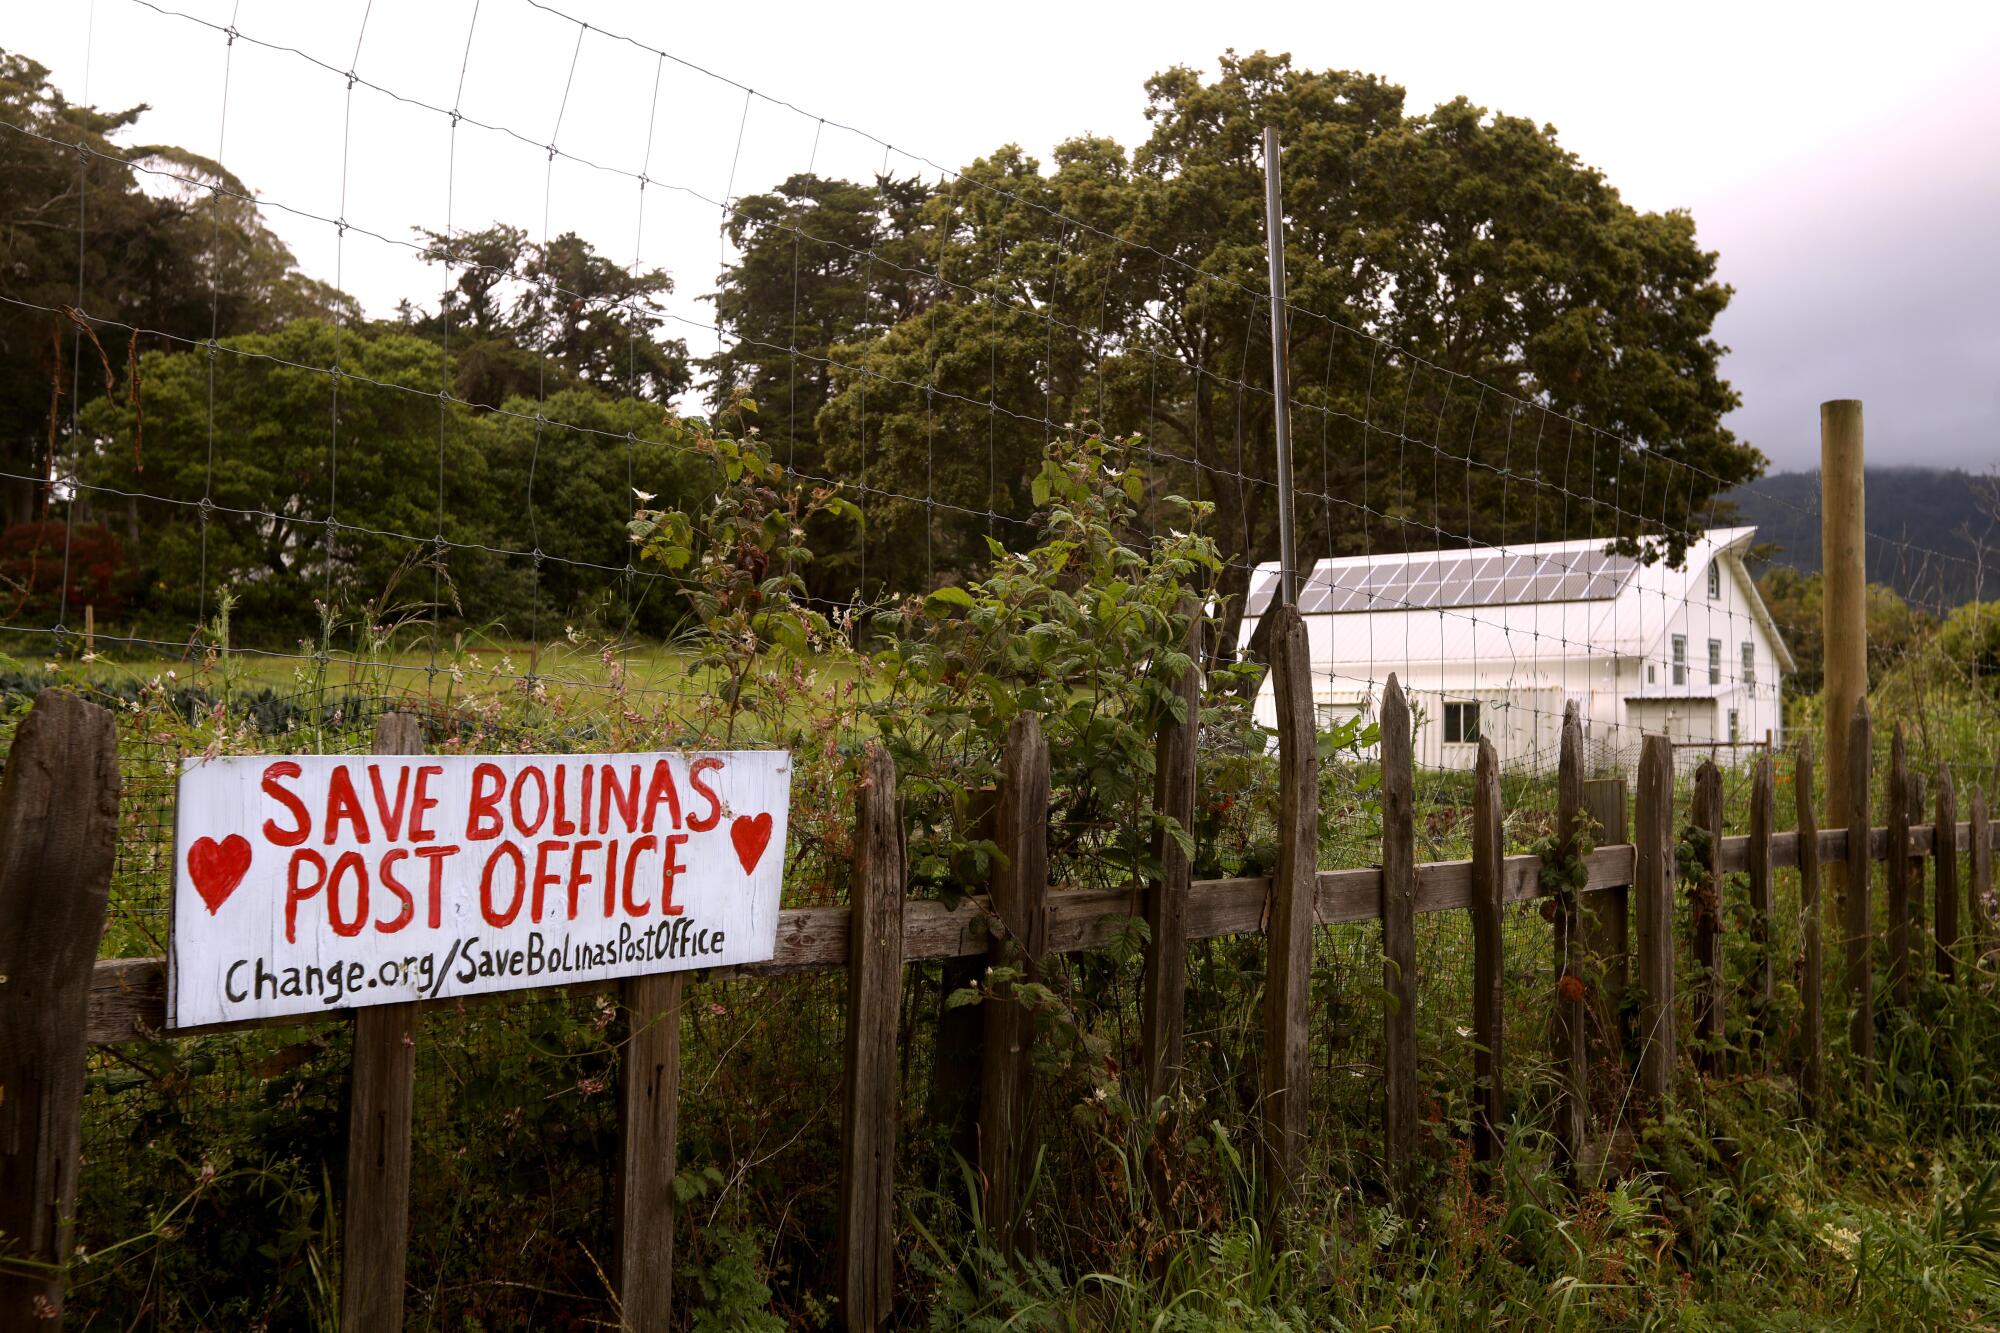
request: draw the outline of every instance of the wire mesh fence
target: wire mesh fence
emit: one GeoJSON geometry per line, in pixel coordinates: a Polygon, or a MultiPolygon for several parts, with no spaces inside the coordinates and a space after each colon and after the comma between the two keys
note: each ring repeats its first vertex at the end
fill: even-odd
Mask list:
{"type": "MultiPolygon", "coordinates": [[[[1362,868],[1382,857],[1372,724],[1392,672],[1418,711],[1418,860],[1468,856],[1472,753],[1483,736],[1502,750],[1510,853],[1554,832],[1558,728],[1577,708],[1592,776],[1631,773],[1644,734],[1672,736],[1678,784],[1715,762],[1732,831],[1741,831],[1752,764],[1819,726],[1799,649],[1757,588],[1758,543],[1727,497],[1761,462],[1728,432],[1708,319],[1666,328],[1639,298],[1563,272],[1506,292],[1520,319],[1480,311],[1482,273],[1438,255],[1378,263],[1351,240],[1385,221],[1323,130],[1364,86],[1242,60],[1207,90],[1159,94],[1144,162],[1098,140],[1064,146],[1050,170],[1009,149],[958,171],[539,1],[466,7],[462,42],[413,69],[364,11],[351,43],[130,0],[110,44],[195,31],[215,61],[216,155],[140,148],[47,95],[12,99],[0,124],[0,155],[76,247],[61,284],[0,284],[10,324],[46,346],[50,396],[0,461],[10,523],[0,634],[27,672],[6,688],[13,717],[42,678],[86,690],[120,712],[121,834],[103,957],[165,954],[178,767],[203,753],[362,753],[383,711],[419,711],[434,749],[581,751],[715,742],[716,699],[743,685],[718,669],[699,575],[649,558],[630,528],[637,510],[702,514],[730,484],[718,439],[765,451],[781,486],[840,496],[858,515],[802,523],[798,604],[819,616],[817,648],[769,669],[784,700],[757,739],[820,747],[830,776],[884,721],[885,660],[940,591],[990,596],[1007,563],[1054,540],[1043,459],[1080,436],[1116,442],[1103,456],[1118,541],[1144,555],[1198,521],[1215,550],[1202,582],[1211,699],[1271,723],[1271,688],[1227,673],[1260,660],[1277,582],[1279,492],[1291,495],[1324,767],[1319,869],[1362,868]],[[224,165],[244,116],[306,121],[327,179],[315,196],[270,197],[224,165]],[[1292,294],[1273,321],[1265,238],[1241,219],[1264,166],[1242,127],[1286,124],[1292,294]],[[172,211],[183,276],[169,301],[116,258],[135,199],[172,211]],[[479,58],[498,25],[567,55],[523,81],[479,58]],[[1288,330],[1292,470],[1274,468],[1273,326],[1288,330]],[[342,284],[361,271],[439,297],[372,320],[342,284]],[[1204,138],[1195,92],[1229,100],[1230,128],[1204,138]],[[716,292],[689,289],[714,228],[716,292]],[[422,190],[397,190],[396,159],[423,157],[422,190]],[[662,134],[676,105],[702,108],[696,132],[662,134]],[[282,254],[254,291],[243,269],[282,254]]],[[[132,1246],[98,1278],[105,1309],[167,1312],[156,1275],[254,1263],[267,1306],[172,1306],[181,1323],[283,1322],[328,1305],[344,1030],[315,1027],[106,1049],[93,1056],[84,1243],[132,1246]],[[258,1254],[169,1251],[225,1213],[278,1236],[258,1254]]],[[[418,1232],[413,1299],[436,1322],[556,1324],[606,1318],[619,1015],[605,996],[554,996],[430,1013],[420,1042],[416,1192],[442,1221],[418,1232]]],[[[818,977],[699,982],[686,1001],[682,1197],[700,1282],[769,1281],[795,1321],[812,1322],[817,1251],[831,1232],[840,982],[818,977]]],[[[1878,670],[1880,700],[1908,723],[1923,763],[1996,787],[1993,620],[1979,561],[1897,532],[1868,533],[1868,563],[1908,591],[1878,670]]],[[[1136,1139],[1078,1099],[1077,1060],[1126,1076],[1135,1063],[1136,961],[1066,957],[1058,981],[1085,1043],[1040,1090],[1052,1137],[1043,1207],[1091,1261],[1097,1214],[1129,1207],[1136,1139]]],[[[1330,924],[1313,938],[1314,1115],[1345,1187],[1379,1192],[1384,1008],[1379,925],[1330,924]]],[[[1189,954],[1194,1137],[1253,1112],[1261,940],[1206,940],[1189,954]]],[[[919,1218],[958,1209],[947,1001],[965,977],[914,967],[905,985],[902,1179],[928,1181],[919,1218]]],[[[1419,1045],[1434,1157],[1447,1159],[1470,1094],[1471,927],[1459,913],[1434,913],[1417,929],[1419,1045]]],[[[1239,726],[1204,734],[1203,873],[1268,873],[1273,779],[1239,726]]],[[[1058,811],[1056,869],[1066,886],[1132,888],[1141,797],[1127,811],[1077,805],[1058,811]]],[[[844,902],[844,787],[831,775],[796,836],[786,906],[844,902]]],[[[1507,1022],[1542,1050],[1555,945],[1536,903],[1507,912],[1507,1022]]],[[[1694,273],[1649,273],[1662,306],[1713,300],[1712,269],[1687,238],[1694,273]]],[[[968,763],[928,794],[944,861],[978,840],[945,797],[968,763]]],[[[917,1245],[901,1278],[940,1290],[949,1263],[917,1245]]],[[[992,666],[968,660],[922,708],[966,708],[957,682],[992,666]]],[[[1795,532],[1819,533],[1817,499],[1782,500],[1795,532]]],[[[1777,917],[1780,972],[1800,950],[1797,914],[1777,917]]],[[[956,893],[981,887],[956,861],[924,882],[956,893]]],[[[760,590],[768,551],[727,551],[760,590]]],[[[1490,230],[1532,241],[1537,219],[1506,214],[1490,230]]]]}

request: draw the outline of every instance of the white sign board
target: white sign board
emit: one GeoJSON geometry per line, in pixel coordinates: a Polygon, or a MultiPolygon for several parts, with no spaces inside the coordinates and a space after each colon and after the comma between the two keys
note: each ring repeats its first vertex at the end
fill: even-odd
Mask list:
{"type": "Polygon", "coordinates": [[[178,795],[169,1023],[174,1027],[762,961],[774,954],[786,840],[791,765],[786,751],[538,756],[256,756],[184,761],[178,795]]]}

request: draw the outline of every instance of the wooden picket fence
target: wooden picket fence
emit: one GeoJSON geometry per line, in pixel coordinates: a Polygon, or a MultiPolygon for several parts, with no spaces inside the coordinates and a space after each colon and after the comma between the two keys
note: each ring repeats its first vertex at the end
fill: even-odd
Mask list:
{"type": "MultiPolygon", "coordinates": [[[[905,840],[891,760],[872,746],[860,766],[850,906],[783,911],[774,958],[730,975],[847,968],[848,998],[838,1205],[839,1249],[826,1279],[848,1328],[880,1328],[893,1311],[900,1000],[905,966],[922,960],[985,959],[1033,975],[1050,956],[1106,947],[1138,916],[1148,924],[1141,1002],[1142,1081],[1148,1099],[1173,1093],[1181,1076],[1186,947],[1191,940],[1264,932],[1268,951],[1261,1072],[1261,1177],[1273,1221],[1301,1184],[1308,1138],[1308,994],[1314,929],[1334,923],[1381,920],[1384,988],[1384,1157],[1393,1189],[1408,1189],[1418,1147],[1416,913],[1468,912],[1473,940],[1475,1155],[1500,1152],[1509,1036],[1502,1028],[1503,906],[1553,895],[1551,1026],[1556,1074],[1555,1139],[1565,1165],[1593,1152],[1585,1012],[1590,993],[1640,992],[1628,1105],[1641,1118],[1669,1099],[1681,1040],[1713,1068],[1732,1022],[1755,1021],[1774,986],[1768,956],[1743,989],[1723,986],[1721,876],[1746,874],[1754,931],[1770,940],[1776,870],[1798,870],[1803,1034],[1790,1051],[1771,1033],[1760,1057],[1794,1073],[1806,1115],[1824,1101],[1822,866],[1844,866],[1843,931],[1858,1078],[1872,1077],[1871,862],[1886,862],[1888,978],[1895,1002],[1906,1002],[1919,967],[1911,904],[1931,865],[1937,969],[1957,967],[1962,922],[1979,957],[1994,938],[1988,915],[1993,839],[1982,794],[1960,824],[1949,773],[1939,774],[1934,819],[1924,823],[1897,738],[1885,826],[1869,825],[1869,718],[1856,716],[1847,828],[1816,827],[1810,750],[1796,756],[1797,832],[1774,833],[1774,767],[1768,753],[1754,762],[1748,833],[1724,837],[1721,774],[1705,763],[1687,817],[1703,874],[1684,904],[1701,980],[1688,1032],[1676,1028],[1675,919],[1680,886],[1672,747],[1664,737],[1645,740],[1628,838],[1623,778],[1586,783],[1575,715],[1563,724],[1558,796],[1557,890],[1547,889],[1541,857],[1503,854],[1500,776],[1491,744],[1480,743],[1469,860],[1416,863],[1410,713],[1392,676],[1381,712],[1383,835],[1379,867],[1319,871],[1317,759],[1303,629],[1295,612],[1279,611],[1273,648],[1281,778],[1280,854],[1272,877],[1195,881],[1176,841],[1159,837],[1160,878],[1130,892],[1057,890],[1048,885],[1049,754],[1036,717],[1019,717],[1007,735],[993,828],[1002,855],[988,893],[953,904],[905,899],[905,840]]],[[[49,1327],[61,1308],[75,1194],[86,1046],[161,1038],[167,984],[162,958],[96,959],[117,827],[116,743],[112,716],[71,696],[46,692],[18,729],[0,790],[0,1232],[40,1268],[9,1262],[0,1278],[0,1330],[49,1327]]],[[[344,1328],[401,1327],[419,1005],[401,1004],[270,1021],[354,1023],[342,1264],[344,1328]]],[[[682,973],[567,988],[618,992],[631,1029],[621,1064],[615,1283],[626,1328],[667,1327],[672,1275],[682,973]]],[[[984,1004],[975,1156],[984,1214],[1002,1246],[1022,1245],[1024,1195],[1036,1153],[1029,1013],[1019,1004],[984,1004]]],[[[1195,708],[1159,736],[1157,807],[1190,825],[1196,790],[1195,708]]],[[[378,754],[420,749],[416,719],[392,714],[377,725],[378,754]]]]}

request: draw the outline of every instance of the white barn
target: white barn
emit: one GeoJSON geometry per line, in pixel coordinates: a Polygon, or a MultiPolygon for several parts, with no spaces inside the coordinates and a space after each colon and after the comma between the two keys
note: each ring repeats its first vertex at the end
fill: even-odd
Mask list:
{"type": "MultiPolygon", "coordinates": [[[[1631,768],[1644,734],[1664,734],[1681,743],[1714,747],[1719,761],[1748,756],[1752,744],[1782,740],[1782,678],[1795,666],[1744,564],[1754,527],[1707,530],[1690,546],[1682,569],[1606,553],[1607,542],[1596,539],[1453,551],[1325,559],[1300,576],[1299,606],[1308,634],[1315,702],[1323,726],[1357,714],[1371,719],[1390,672],[1397,673],[1417,721],[1416,760],[1426,767],[1471,768],[1480,735],[1492,738],[1504,767],[1553,767],[1565,704],[1577,703],[1591,769],[1631,768]]],[[[1265,564],[1254,571],[1239,642],[1244,648],[1276,593],[1277,565],[1265,564]]],[[[1268,676],[1255,705],[1260,722],[1276,723],[1268,676]]]]}

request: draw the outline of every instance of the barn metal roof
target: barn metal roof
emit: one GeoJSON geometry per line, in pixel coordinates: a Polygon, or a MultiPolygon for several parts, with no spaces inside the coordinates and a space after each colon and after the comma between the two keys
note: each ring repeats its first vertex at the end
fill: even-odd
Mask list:
{"type": "MultiPolygon", "coordinates": [[[[1302,574],[1300,613],[1340,618],[1330,660],[1337,663],[1557,659],[1654,653],[1675,610],[1698,595],[1698,583],[1710,563],[1727,555],[1728,578],[1740,579],[1751,618],[1763,626],[1784,671],[1795,666],[1741,560],[1755,534],[1754,527],[1712,529],[1698,535],[1679,568],[1608,553],[1606,539],[1585,539],[1455,551],[1398,553],[1324,559],[1302,574]]],[[[1268,562],[1253,570],[1241,632],[1244,643],[1275,597],[1277,568],[1268,562]]]]}
{"type": "MultiPolygon", "coordinates": [[[[1600,600],[1615,597],[1640,565],[1629,557],[1563,543],[1560,549],[1439,552],[1319,562],[1299,592],[1301,614],[1331,614],[1383,610],[1407,610],[1600,600]]],[[[1272,599],[1276,579],[1260,579],[1246,606],[1251,616],[1261,615],[1272,599]]]]}

